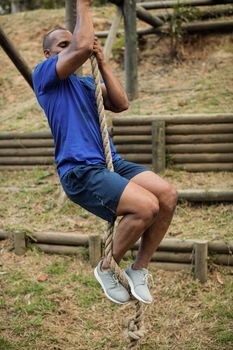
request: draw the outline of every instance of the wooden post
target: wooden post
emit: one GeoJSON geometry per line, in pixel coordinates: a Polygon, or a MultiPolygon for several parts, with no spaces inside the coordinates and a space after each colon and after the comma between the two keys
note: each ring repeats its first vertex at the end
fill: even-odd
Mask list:
{"type": "Polygon", "coordinates": [[[137,45],[137,39],[136,16],[136,0],[128,0],[124,2],[123,8],[124,20],[124,25],[125,53],[124,57],[125,69],[126,90],[129,100],[137,99],[138,93],[137,64],[138,60],[137,45]]]}
{"type": "Polygon", "coordinates": [[[26,249],[25,234],[22,232],[16,232],[13,234],[14,242],[14,248],[15,254],[21,256],[19,255],[24,255],[26,251],[26,249]]]}
{"type": "Polygon", "coordinates": [[[101,239],[99,235],[90,235],[89,238],[89,260],[92,267],[95,267],[98,263],[102,255],[101,243],[101,239]]]}
{"type": "Polygon", "coordinates": [[[104,56],[107,63],[109,60],[112,49],[112,47],[118,31],[122,17],[122,10],[118,5],[116,8],[116,13],[114,19],[113,19],[111,27],[108,33],[108,36],[105,43],[104,50],[104,56]]]}
{"type": "Polygon", "coordinates": [[[17,50],[4,32],[2,28],[0,26],[0,44],[5,52],[14,64],[19,71],[30,86],[33,90],[32,76],[32,73],[30,69],[25,61],[21,56],[17,50]]]}
{"type": "Polygon", "coordinates": [[[165,143],[165,121],[157,120],[159,121],[153,121],[152,124],[152,167],[155,172],[159,173],[164,172],[166,165],[165,143]]]}
{"type": "Polygon", "coordinates": [[[199,241],[195,242],[194,246],[195,252],[195,278],[196,278],[202,283],[206,282],[207,280],[207,273],[208,265],[207,267],[208,251],[208,241],[204,240],[205,241],[199,241]]]}

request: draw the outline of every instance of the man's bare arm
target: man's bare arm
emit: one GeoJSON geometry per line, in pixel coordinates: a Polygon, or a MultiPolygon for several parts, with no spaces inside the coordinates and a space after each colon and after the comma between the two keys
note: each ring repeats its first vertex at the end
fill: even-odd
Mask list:
{"type": "Polygon", "coordinates": [[[96,55],[101,75],[104,81],[104,85],[102,85],[102,90],[105,108],[114,112],[121,112],[127,109],[129,104],[127,96],[123,88],[117,78],[116,78],[109,65],[105,62],[103,52],[97,38],[95,38],[94,42],[94,46],[93,48],[96,55]]]}
{"type": "Polygon", "coordinates": [[[77,0],[76,8],[77,12],[76,24],[70,45],[65,49],[59,53],[58,57],[58,61],[56,67],[57,73],[59,78],[63,80],[76,71],[89,57],[92,52],[93,48],[94,36],[94,32],[92,18],[89,9],[90,0],[77,0]]]}

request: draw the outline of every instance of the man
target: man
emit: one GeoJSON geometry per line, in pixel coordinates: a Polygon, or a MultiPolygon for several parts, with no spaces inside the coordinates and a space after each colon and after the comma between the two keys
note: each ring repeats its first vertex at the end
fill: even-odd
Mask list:
{"type": "MultiPolygon", "coordinates": [[[[33,76],[34,89],[38,100],[46,115],[55,141],[55,158],[60,179],[67,196],[74,202],[107,221],[112,222],[118,216],[123,216],[117,228],[113,244],[113,256],[118,264],[128,249],[141,237],[139,252],[134,263],[126,269],[125,273],[134,297],[145,303],[151,303],[152,297],[147,285],[148,265],[152,255],[167,231],[173,215],[177,197],[174,187],[154,173],[141,166],[126,161],[117,154],[110,139],[114,168],[115,172],[109,172],[106,167],[95,98],[93,80],[89,77],[78,77],[73,73],[95,52],[99,67],[104,83],[102,87],[105,108],[115,112],[120,112],[128,108],[128,99],[123,89],[111,70],[109,65],[105,63],[101,47],[95,38],[89,6],[89,0],[77,0],[77,16],[75,29],[73,34],[62,28],[53,30],[45,36],[43,46],[46,59],[36,67],[33,76]]],[[[116,279],[105,259],[98,264],[95,270],[95,275],[108,298],[114,302],[121,304],[127,303],[130,297],[127,291],[116,279]]]]}

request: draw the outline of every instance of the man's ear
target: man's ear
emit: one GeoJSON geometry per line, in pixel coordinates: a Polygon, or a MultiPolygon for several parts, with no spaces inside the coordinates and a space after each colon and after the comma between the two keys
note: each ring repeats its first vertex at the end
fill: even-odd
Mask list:
{"type": "Polygon", "coordinates": [[[49,49],[45,49],[44,52],[45,57],[48,58],[51,56],[51,53],[49,49]]]}

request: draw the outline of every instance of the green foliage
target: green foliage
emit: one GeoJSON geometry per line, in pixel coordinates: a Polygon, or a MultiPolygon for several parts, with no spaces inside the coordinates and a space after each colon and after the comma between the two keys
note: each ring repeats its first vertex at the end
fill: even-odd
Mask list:
{"type": "Polygon", "coordinates": [[[188,7],[183,7],[178,3],[176,7],[174,7],[174,11],[170,22],[170,27],[171,49],[171,54],[172,58],[174,58],[181,59],[182,57],[182,43],[185,35],[185,31],[182,27],[183,24],[192,21],[196,20],[201,17],[200,16],[200,10],[196,7],[186,6],[188,7]]]}

